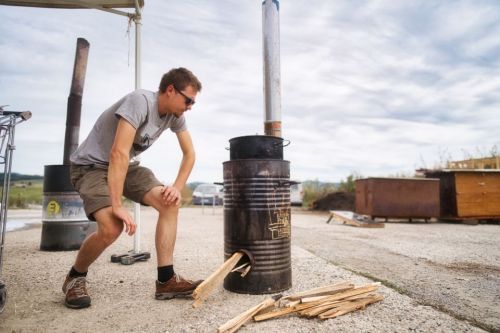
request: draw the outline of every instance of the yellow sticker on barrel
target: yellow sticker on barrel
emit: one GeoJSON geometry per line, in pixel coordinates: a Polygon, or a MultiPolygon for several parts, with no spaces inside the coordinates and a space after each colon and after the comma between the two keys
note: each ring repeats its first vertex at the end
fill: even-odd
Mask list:
{"type": "Polygon", "coordinates": [[[57,201],[53,200],[51,200],[47,205],[47,213],[50,215],[55,215],[59,213],[61,209],[60,206],[57,201]]]}

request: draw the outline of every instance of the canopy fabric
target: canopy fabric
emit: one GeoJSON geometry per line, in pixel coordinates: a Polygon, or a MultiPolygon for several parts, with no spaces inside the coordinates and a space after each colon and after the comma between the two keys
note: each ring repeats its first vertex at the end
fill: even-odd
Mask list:
{"type": "MultiPolygon", "coordinates": [[[[77,3],[72,4],[70,0],[65,1],[61,0],[0,0],[0,5],[20,6],[31,7],[56,8],[79,9],[87,7],[77,3]]],[[[135,0],[121,0],[123,1],[115,0],[84,0],[78,2],[84,2],[94,6],[100,6],[106,8],[135,8],[135,0]]],[[[144,0],[139,0],[139,6],[142,7],[144,6],[144,0]]]]}

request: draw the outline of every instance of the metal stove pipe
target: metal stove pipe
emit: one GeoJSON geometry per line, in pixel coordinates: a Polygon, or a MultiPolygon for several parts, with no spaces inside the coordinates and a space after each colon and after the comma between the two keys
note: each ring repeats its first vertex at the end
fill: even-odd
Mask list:
{"type": "Polygon", "coordinates": [[[67,109],[66,127],[64,148],[63,165],[70,165],[70,156],[78,147],[82,100],[83,90],[85,79],[88,55],[90,43],[83,38],[78,38],[77,43],[74,66],[70,94],[68,98],[67,109]]]}
{"type": "Polygon", "coordinates": [[[281,137],[281,95],[280,62],[279,15],[279,0],[264,0],[262,4],[263,30],[263,57],[264,91],[265,118],[264,125],[264,130],[266,135],[281,137]]]}

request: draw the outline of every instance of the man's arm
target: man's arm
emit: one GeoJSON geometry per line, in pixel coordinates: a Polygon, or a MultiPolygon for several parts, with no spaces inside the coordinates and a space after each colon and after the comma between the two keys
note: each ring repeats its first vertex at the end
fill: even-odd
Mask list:
{"type": "Polygon", "coordinates": [[[165,187],[163,194],[164,203],[167,205],[175,204],[178,205],[181,203],[181,191],[185,185],[190,174],[192,170],[195,160],[195,153],[191,137],[189,132],[187,130],[176,133],[179,144],[182,151],[183,155],[182,161],[176,178],[172,186],[165,187]]]}
{"type": "Polygon", "coordinates": [[[130,156],[129,155],[132,144],[135,136],[136,130],[131,124],[121,117],[118,124],[114,142],[111,149],[109,157],[108,180],[108,186],[111,202],[113,214],[118,218],[122,220],[125,225],[125,230],[129,235],[133,235],[136,229],[136,225],[133,220],[127,209],[122,206],[122,198],[124,183],[128,169],[130,156]]]}

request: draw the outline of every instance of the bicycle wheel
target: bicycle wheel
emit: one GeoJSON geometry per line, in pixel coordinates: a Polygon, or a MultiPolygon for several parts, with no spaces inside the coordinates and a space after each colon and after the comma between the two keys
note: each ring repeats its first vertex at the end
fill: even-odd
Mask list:
{"type": "Polygon", "coordinates": [[[4,310],[7,298],[7,292],[5,284],[1,281],[0,282],[0,312],[1,314],[4,310]]]}

